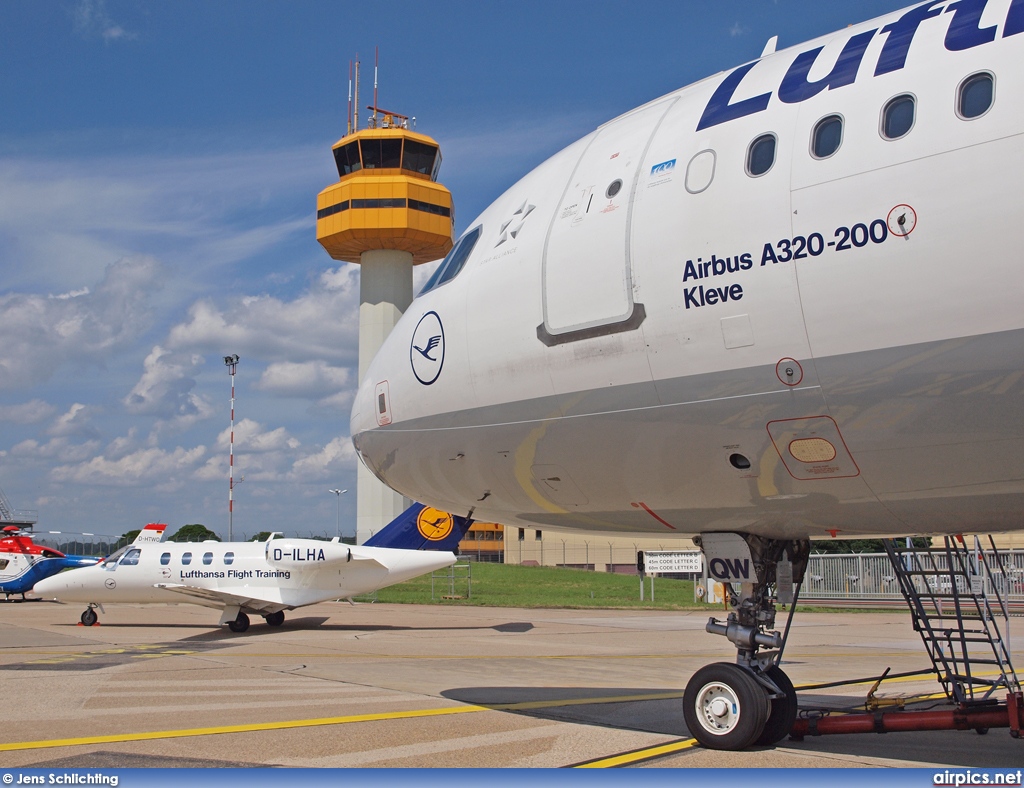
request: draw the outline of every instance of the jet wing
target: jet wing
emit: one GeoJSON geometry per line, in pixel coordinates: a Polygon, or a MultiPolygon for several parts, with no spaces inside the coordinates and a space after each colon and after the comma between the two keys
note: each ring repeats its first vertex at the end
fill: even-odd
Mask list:
{"type": "Polygon", "coordinates": [[[199,605],[218,609],[234,605],[246,610],[262,613],[271,613],[290,608],[279,601],[267,600],[220,590],[202,588],[181,584],[159,583],[154,587],[178,593],[189,598],[191,602],[199,605]]]}

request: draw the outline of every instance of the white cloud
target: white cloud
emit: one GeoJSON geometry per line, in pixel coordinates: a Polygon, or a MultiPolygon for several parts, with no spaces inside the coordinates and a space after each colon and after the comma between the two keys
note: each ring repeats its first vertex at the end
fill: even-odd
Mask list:
{"type": "Polygon", "coordinates": [[[0,406],[0,421],[7,421],[25,424],[33,424],[41,422],[52,416],[56,409],[53,405],[39,399],[34,399],[28,402],[16,405],[6,406],[0,406]]]}
{"type": "Polygon", "coordinates": [[[119,40],[132,40],[137,38],[137,34],[126,29],[112,20],[107,11],[105,0],[80,0],[71,10],[75,32],[83,38],[101,38],[107,43],[119,40]]]}
{"type": "Polygon", "coordinates": [[[204,362],[202,355],[169,352],[157,344],[145,359],[143,374],[130,393],[122,401],[129,413],[136,415],[154,415],[178,428],[187,427],[214,414],[214,408],[206,398],[192,391],[196,383],[193,375],[204,362]]]}
{"type": "Polygon", "coordinates": [[[73,403],[67,412],[57,418],[46,431],[48,434],[56,437],[67,438],[73,437],[98,438],[99,434],[95,427],[89,423],[93,409],[79,403],[73,403]]]}
{"type": "Polygon", "coordinates": [[[346,436],[341,436],[332,440],[319,451],[309,454],[295,462],[289,477],[293,481],[304,482],[335,478],[339,470],[353,470],[357,459],[355,450],[350,438],[346,436]]]}
{"type": "Polygon", "coordinates": [[[133,343],[151,321],[145,306],[150,293],[159,287],[160,265],[151,257],[124,258],[108,267],[104,276],[93,292],[64,299],[14,293],[0,295],[0,335],[5,339],[0,346],[0,388],[24,388],[48,380],[60,365],[67,362],[101,364],[116,351],[133,343]]]}
{"type": "Polygon", "coordinates": [[[314,236],[313,209],[296,214],[297,197],[315,194],[325,176],[324,149],[305,146],[288,149],[247,151],[195,156],[121,155],[70,160],[5,157],[0,163],[0,252],[19,255],[18,266],[9,266],[5,286],[25,288],[46,281],[51,291],[60,288],[69,297],[80,294],[84,277],[95,278],[108,262],[144,250],[193,274],[201,270],[207,279],[212,270],[252,257],[297,236],[314,236]]]}
{"type": "Polygon", "coordinates": [[[311,398],[316,399],[338,395],[345,387],[350,385],[352,376],[349,368],[332,366],[322,360],[317,360],[299,363],[291,362],[274,362],[265,369],[256,385],[257,389],[281,396],[311,398]]]}
{"type": "Polygon", "coordinates": [[[357,266],[346,266],[322,275],[317,285],[293,300],[285,300],[268,295],[247,296],[234,301],[222,308],[209,299],[198,300],[189,310],[187,320],[171,328],[166,343],[172,349],[220,353],[227,349],[240,355],[244,364],[247,355],[272,363],[298,363],[316,361],[353,364],[357,361],[358,307],[357,266]]]}
{"type": "Polygon", "coordinates": [[[43,444],[34,439],[24,440],[10,449],[10,456],[23,460],[33,460],[37,459],[50,460],[58,459],[62,462],[81,462],[93,455],[100,445],[100,441],[92,440],[76,444],[70,442],[67,437],[56,437],[43,444]]]}
{"type": "Polygon", "coordinates": [[[101,456],[76,464],[59,465],[51,471],[51,476],[55,481],[108,486],[134,486],[144,482],[159,483],[166,488],[181,487],[198,466],[207,452],[203,445],[190,449],[178,447],[170,451],[159,448],[143,448],[114,459],[101,456]]]}
{"type": "MultiPolygon", "coordinates": [[[[236,423],[234,428],[235,436],[234,443],[237,451],[244,451],[248,453],[257,453],[287,450],[296,450],[301,446],[300,442],[289,434],[283,427],[267,431],[262,424],[247,418],[236,423]]],[[[217,446],[222,449],[227,450],[229,445],[230,433],[230,427],[221,432],[217,438],[217,446]]]]}

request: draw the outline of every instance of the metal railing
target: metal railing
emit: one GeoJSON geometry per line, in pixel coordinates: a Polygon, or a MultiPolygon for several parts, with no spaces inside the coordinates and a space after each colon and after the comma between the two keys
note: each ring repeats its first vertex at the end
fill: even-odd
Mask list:
{"type": "MultiPolygon", "coordinates": [[[[814,554],[810,556],[801,592],[801,602],[806,603],[812,600],[899,601],[903,599],[895,573],[886,554],[814,554]]],[[[1015,604],[1024,604],[1024,550],[999,551],[998,557],[992,551],[984,551],[986,561],[994,566],[1001,560],[1005,573],[991,576],[1000,596],[1015,604]]],[[[947,590],[937,586],[950,583],[949,579],[940,576],[927,579],[937,587],[929,589],[936,592],[947,590]]],[[[933,556],[938,569],[946,570],[946,556],[933,556]]],[[[926,552],[914,553],[919,561],[926,561],[926,552]]],[[[963,593],[970,589],[957,589],[963,593]]]]}
{"type": "Polygon", "coordinates": [[[442,599],[469,599],[472,595],[472,562],[460,562],[441,570],[434,571],[431,575],[431,599],[435,600],[435,585],[437,594],[442,599]],[[459,589],[465,586],[465,594],[458,593],[459,589]]]}

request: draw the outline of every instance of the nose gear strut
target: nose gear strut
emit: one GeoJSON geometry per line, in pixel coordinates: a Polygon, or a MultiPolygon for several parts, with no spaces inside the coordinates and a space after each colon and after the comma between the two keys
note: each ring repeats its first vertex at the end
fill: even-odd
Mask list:
{"type": "Polygon", "coordinates": [[[684,716],[689,731],[703,746],[713,749],[741,749],[751,744],[774,745],[789,733],[797,714],[797,698],[792,683],[779,666],[788,635],[792,609],[784,633],[774,632],[777,600],[793,605],[797,599],[792,584],[798,589],[804,575],[810,550],[809,540],[772,540],[748,534],[704,534],[693,540],[704,552],[710,575],[723,582],[732,609],[724,622],[711,617],[705,631],[725,637],[737,647],[736,663],[714,663],[703,668],[692,677],[684,694],[684,716]],[[787,571],[779,572],[780,561],[787,571]],[[779,583],[779,574],[784,576],[785,582],[779,583]],[[740,580],[737,592],[734,580],[740,580]]]}

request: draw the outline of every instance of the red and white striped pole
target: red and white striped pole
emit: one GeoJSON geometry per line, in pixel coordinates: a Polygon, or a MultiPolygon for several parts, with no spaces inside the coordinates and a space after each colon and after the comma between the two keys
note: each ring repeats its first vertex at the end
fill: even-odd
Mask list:
{"type": "Polygon", "coordinates": [[[229,452],[229,509],[228,542],[233,541],[233,454],[234,432],[235,390],[235,380],[236,368],[239,361],[239,355],[224,356],[224,361],[228,369],[231,380],[230,423],[229,452]]]}

